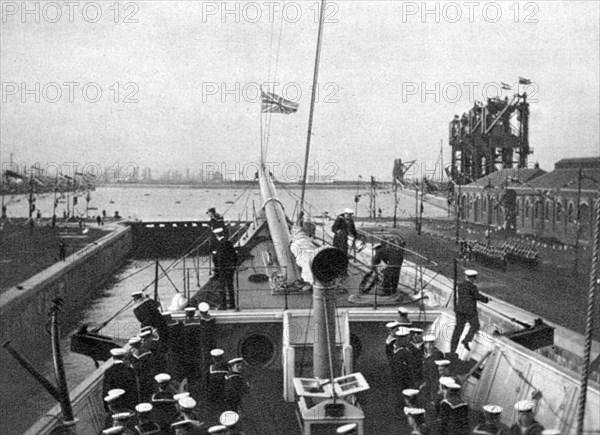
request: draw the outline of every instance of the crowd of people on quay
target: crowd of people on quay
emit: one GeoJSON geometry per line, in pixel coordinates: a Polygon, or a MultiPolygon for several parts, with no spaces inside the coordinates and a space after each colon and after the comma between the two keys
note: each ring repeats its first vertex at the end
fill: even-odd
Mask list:
{"type": "Polygon", "coordinates": [[[209,311],[209,305],[203,301],[197,308],[189,307],[185,309],[185,320],[175,321],[169,312],[160,313],[155,301],[138,292],[132,295],[137,304],[134,312],[141,323],[140,333],[130,339],[127,347],[111,349],[113,364],[105,371],[103,383],[103,394],[107,416],[106,427],[102,434],[148,435],[153,434],[197,435],[214,434],[243,435],[240,425],[242,399],[249,390],[249,385],[243,374],[245,362],[240,356],[226,360],[224,351],[217,347],[214,320],[209,311]]]}
{"type": "Polygon", "coordinates": [[[464,381],[462,377],[456,374],[457,359],[451,351],[446,355],[435,345],[436,337],[430,334],[424,335],[423,329],[414,326],[407,315],[407,310],[398,308],[399,318],[386,324],[388,332],[385,342],[385,349],[391,373],[397,415],[410,425],[411,435],[493,435],[536,435],[557,433],[553,431],[545,431],[543,426],[535,420],[537,400],[526,400],[515,403],[514,407],[518,414],[518,419],[510,428],[499,421],[504,410],[496,404],[487,404],[481,409],[484,420],[472,428],[475,416],[461,396],[464,381]]]}

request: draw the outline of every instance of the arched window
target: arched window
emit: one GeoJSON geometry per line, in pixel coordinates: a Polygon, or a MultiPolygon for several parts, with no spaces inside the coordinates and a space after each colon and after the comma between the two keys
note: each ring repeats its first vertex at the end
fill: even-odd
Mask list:
{"type": "Polygon", "coordinates": [[[556,211],[555,213],[556,217],[556,222],[561,222],[562,220],[562,204],[561,202],[557,202],[555,207],[556,211]]]}
{"type": "Polygon", "coordinates": [[[516,217],[518,217],[522,215],[522,200],[519,198],[516,203],[517,207],[516,208],[516,217]]]}
{"type": "Polygon", "coordinates": [[[480,200],[479,196],[477,196],[475,197],[474,206],[474,210],[473,221],[476,222],[479,220],[479,206],[480,200]]]}
{"type": "Polygon", "coordinates": [[[545,205],[544,214],[544,219],[548,221],[550,218],[550,201],[546,201],[545,205]]]}
{"type": "Polygon", "coordinates": [[[531,204],[530,206],[530,201],[528,198],[525,202],[525,218],[529,218],[530,214],[530,210],[531,204]]]}
{"type": "Polygon", "coordinates": [[[569,202],[567,210],[567,219],[569,223],[572,223],[575,217],[574,214],[574,206],[573,202],[569,202]]]}

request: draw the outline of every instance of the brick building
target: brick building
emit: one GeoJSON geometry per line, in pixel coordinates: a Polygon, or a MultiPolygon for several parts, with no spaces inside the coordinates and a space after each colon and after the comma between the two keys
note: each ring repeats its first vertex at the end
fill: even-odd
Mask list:
{"type": "Polygon", "coordinates": [[[455,191],[460,193],[461,201],[460,205],[461,219],[487,226],[512,230],[519,234],[527,234],[556,239],[566,243],[575,242],[578,227],[580,239],[589,239],[593,236],[594,208],[595,201],[600,200],[600,157],[590,158],[564,159],[557,162],[554,171],[547,173],[539,168],[527,169],[504,169],[481,178],[470,184],[462,186],[455,191]]]}

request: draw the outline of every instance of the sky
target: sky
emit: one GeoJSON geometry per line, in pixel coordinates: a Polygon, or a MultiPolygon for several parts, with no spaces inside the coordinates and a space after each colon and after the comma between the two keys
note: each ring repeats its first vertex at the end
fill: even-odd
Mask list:
{"type": "MultiPolygon", "coordinates": [[[[5,167],[11,156],[20,165],[40,162],[42,166],[59,165],[66,174],[76,166],[79,171],[118,170],[122,175],[133,167],[150,167],[154,176],[167,169],[214,170],[251,173],[261,151],[261,128],[270,125],[266,159],[278,174],[293,182],[303,169],[317,34],[317,1],[206,2],[202,1],[61,2],[1,2],[0,34],[0,159],[5,167]],[[259,83],[279,83],[266,88],[300,104],[297,114],[260,116],[259,83]]],[[[600,156],[599,60],[599,2],[424,2],[337,0],[327,4],[308,174],[351,180],[372,175],[380,179],[391,179],[394,158],[416,160],[423,175],[430,174],[439,158],[441,140],[445,164],[449,163],[448,124],[454,115],[468,111],[476,101],[497,95],[500,82],[516,84],[520,75],[531,80],[530,95],[530,146],[535,150],[529,161],[550,171],[557,160],[570,157],[600,156]]]]}

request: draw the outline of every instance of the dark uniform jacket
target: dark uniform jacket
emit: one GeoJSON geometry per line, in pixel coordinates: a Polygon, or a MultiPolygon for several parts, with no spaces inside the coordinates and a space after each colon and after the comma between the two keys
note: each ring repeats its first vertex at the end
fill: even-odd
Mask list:
{"type": "Polygon", "coordinates": [[[216,248],[216,252],[213,259],[217,275],[220,276],[223,271],[232,272],[237,264],[238,256],[234,246],[228,239],[223,238],[219,242],[216,248]]]}
{"type": "Polygon", "coordinates": [[[477,309],[476,304],[478,300],[486,303],[490,300],[488,298],[480,294],[476,286],[471,281],[466,281],[461,283],[460,283],[457,289],[457,303],[454,312],[466,315],[473,316],[477,315],[477,309]]]}
{"type": "Polygon", "coordinates": [[[394,383],[398,389],[405,389],[413,387],[415,382],[416,377],[413,371],[415,367],[416,363],[415,359],[411,351],[406,347],[399,347],[401,348],[394,349],[392,357],[392,374],[394,383]]]}
{"type": "Polygon", "coordinates": [[[381,247],[376,250],[374,258],[373,256],[372,264],[377,265],[383,261],[388,265],[388,268],[395,270],[399,272],[401,266],[403,262],[403,251],[400,249],[392,247],[381,247]]]}
{"type": "Polygon", "coordinates": [[[225,403],[228,410],[238,411],[240,405],[244,396],[248,393],[249,387],[246,381],[239,372],[230,372],[225,378],[225,403]]]}
{"type": "Polygon", "coordinates": [[[469,409],[468,404],[459,399],[450,401],[447,399],[443,399],[440,404],[439,418],[440,420],[440,435],[462,435],[469,434],[469,409]]]}
{"type": "Polygon", "coordinates": [[[207,390],[208,394],[208,401],[215,404],[222,403],[225,398],[225,377],[229,374],[227,366],[225,363],[217,365],[211,364],[209,368],[208,381],[208,386],[207,390]]]}
{"type": "Polygon", "coordinates": [[[347,221],[343,215],[339,215],[336,219],[332,227],[332,230],[334,234],[333,240],[333,244],[336,248],[340,249],[347,254],[348,250],[348,236],[351,235],[355,238],[358,237],[358,234],[355,227],[354,221],[351,218],[347,221]]]}
{"type": "Polygon", "coordinates": [[[158,374],[155,355],[151,352],[147,351],[141,351],[141,353],[134,356],[132,364],[137,376],[139,388],[140,403],[148,402],[153,394],[155,381],[154,377],[158,374]]]}
{"type": "Polygon", "coordinates": [[[527,428],[525,432],[522,432],[520,427],[518,423],[513,424],[510,429],[510,435],[541,435],[544,429],[544,427],[536,421],[534,420],[531,425],[527,428]]]}
{"type": "Polygon", "coordinates": [[[112,366],[106,369],[103,380],[103,397],[105,397],[110,390],[119,388],[124,390],[125,394],[121,398],[121,402],[125,408],[134,409],[138,403],[138,390],[135,370],[122,362],[115,362],[112,366]]]}

